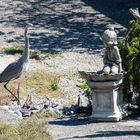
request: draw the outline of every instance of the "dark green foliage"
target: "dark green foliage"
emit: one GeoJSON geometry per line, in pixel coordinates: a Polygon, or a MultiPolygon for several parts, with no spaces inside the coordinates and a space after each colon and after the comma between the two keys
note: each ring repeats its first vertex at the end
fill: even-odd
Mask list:
{"type": "Polygon", "coordinates": [[[122,57],[123,69],[128,72],[127,73],[124,80],[124,91],[128,93],[130,90],[130,85],[132,85],[134,90],[134,91],[138,93],[140,90],[140,23],[139,23],[136,21],[130,21],[131,26],[132,26],[128,31],[127,35],[126,36],[123,40],[119,45],[121,56],[122,57]]]}

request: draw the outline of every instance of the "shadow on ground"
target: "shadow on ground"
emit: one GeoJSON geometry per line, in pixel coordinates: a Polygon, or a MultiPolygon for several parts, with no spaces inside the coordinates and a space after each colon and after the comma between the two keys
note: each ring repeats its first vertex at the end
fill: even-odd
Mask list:
{"type": "Polygon", "coordinates": [[[125,136],[129,137],[132,136],[140,136],[140,131],[97,131],[95,134],[91,135],[77,136],[65,138],[57,139],[60,140],[66,140],[71,139],[69,140],[74,139],[80,138],[78,139],[87,138],[103,138],[107,137],[105,138],[109,137],[107,138],[112,137],[118,137],[122,136],[120,137],[125,136]]]}
{"type": "MultiPolygon", "coordinates": [[[[123,1],[119,0],[110,1],[112,0],[97,0],[99,1],[91,0],[77,0],[79,1],[72,0],[66,1],[68,0],[55,1],[57,0],[35,0],[37,1],[31,0],[26,1],[20,0],[14,0],[10,3],[9,0],[4,1],[9,3],[6,7],[1,4],[1,8],[0,12],[2,16],[0,22],[0,24],[4,24],[6,26],[12,26],[13,29],[18,27],[22,29],[25,25],[25,22],[30,22],[34,24],[34,31],[30,35],[31,48],[36,48],[40,50],[51,52],[68,51],[66,50],[72,51],[76,49],[82,48],[88,51],[96,50],[101,49],[102,43],[99,39],[105,29],[107,24],[117,24],[116,22],[122,24],[118,26],[119,33],[123,32],[123,27],[127,27],[128,21],[131,17],[128,11],[129,7],[137,6],[139,4],[138,0],[134,0],[133,2],[126,0],[123,1]]],[[[16,40],[23,43],[24,39],[23,35],[19,35],[12,40],[7,38],[6,39],[7,43],[10,43],[16,40]]],[[[11,32],[7,33],[11,36],[14,32],[16,34],[14,30],[11,32]]]]}
{"type": "Polygon", "coordinates": [[[96,10],[100,12],[110,18],[114,21],[122,25],[122,26],[129,27],[129,21],[133,19],[133,18],[129,11],[130,8],[136,8],[136,7],[140,8],[140,1],[138,0],[132,0],[134,1],[126,0],[97,0],[99,1],[93,0],[82,0],[85,4],[92,7],[96,10]]]}
{"type": "Polygon", "coordinates": [[[127,138],[129,137],[130,139],[137,138],[135,139],[139,138],[140,135],[139,126],[134,124],[134,126],[131,126],[133,124],[124,126],[130,122],[126,122],[130,119],[137,123],[139,120],[140,119],[139,116],[131,117],[132,118],[127,118],[123,120],[119,123],[119,122],[114,123],[112,122],[95,122],[91,121],[87,118],[79,118],[65,119],[59,119],[48,121],[49,125],[53,126],[53,124],[56,132],[57,130],[57,125],[60,130],[60,126],[62,127],[62,131],[65,130],[65,128],[66,130],[66,134],[60,134],[57,139],[58,140],[68,140],[77,139],[81,139],[88,138],[86,139],[101,138],[112,138],[122,139],[123,137],[127,138]],[[67,133],[67,130],[69,130],[71,134],[67,133]],[[88,129],[90,130],[85,130],[84,132],[84,129],[88,129]],[[69,129],[66,129],[68,126],[69,129]],[[73,132],[76,130],[76,133],[73,132]],[[131,130],[130,125],[132,128],[131,130]]]}
{"type": "MultiPolygon", "coordinates": [[[[88,117],[84,117],[80,118],[75,117],[73,118],[59,119],[49,121],[49,124],[54,125],[70,126],[84,125],[92,123],[100,123],[100,122],[88,120],[90,119],[88,117]]],[[[132,114],[122,120],[122,122],[126,122],[130,120],[136,121],[140,121],[140,113],[135,114],[137,113],[132,113],[132,114]]],[[[104,123],[103,121],[102,123],[104,123]]]]}
{"type": "Polygon", "coordinates": [[[84,125],[91,123],[88,118],[77,119],[73,118],[74,119],[61,119],[63,120],[60,119],[52,121],[49,121],[49,124],[53,125],[57,125],[70,126],[84,125]]]}

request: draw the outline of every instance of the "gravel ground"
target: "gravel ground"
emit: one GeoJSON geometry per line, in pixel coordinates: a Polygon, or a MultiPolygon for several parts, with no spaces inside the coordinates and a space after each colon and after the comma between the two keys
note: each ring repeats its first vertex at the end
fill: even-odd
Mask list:
{"type": "Polygon", "coordinates": [[[55,140],[101,140],[99,139],[106,140],[139,140],[140,138],[140,128],[139,130],[140,122],[140,118],[134,119],[133,121],[132,117],[130,120],[124,120],[120,122],[112,123],[114,122],[105,122],[99,123],[91,122],[87,119],[83,118],[79,119],[57,119],[51,120],[49,121],[50,129],[51,134],[53,135],[55,140]]]}
{"type": "MultiPolygon", "coordinates": [[[[128,26],[128,21],[132,18],[128,11],[129,7],[137,7],[140,5],[138,0],[133,0],[133,3],[128,0],[121,1],[123,0],[105,0],[107,1],[101,0],[96,1],[94,0],[47,0],[30,0],[26,1],[20,0],[0,0],[0,45],[6,47],[15,43],[24,43],[23,30],[24,32],[25,22],[30,22],[34,24],[34,28],[30,29],[30,40],[32,49],[37,49],[49,52],[61,52],[62,57],[59,56],[54,58],[47,58],[41,63],[32,60],[30,66],[30,70],[38,68],[42,68],[48,71],[57,73],[61,76],[60,85],[61,90],[66,93],[73,97],[73,95],[77,95],[80,93],[80,89],[76,85],[80,80],[77,74],[77,70],[95,71],[102,68],[102,59],[100,51],[102,47],[102,43],[99,39],[103,32],[106,28],[106,25],[111,24],[115,26],[120,36],[124,35],[125,31],[128,26]]],[[[84,139],[115,139],[115,140],[128,139],[135,140],[140,139],[140,128],[139,130],[140,123],[139,118],[134,118],[129,120],[125,120],[117,123],[95,123],[91,122],[84,118],[85,119],[58,119],[49,121],[49,128],[54,138],[58,140],[75,139],[79,140],[84,139]]],[[[0,58],[1,62],[0,65],[1,71],[11,62],[19,56],[1,55],[0,58]]],[[[1,114],[7,117],[9,116],[2,112],[1,114]]],[[[11,121],[8,117],[7,120],[11,121]]]]}
{"type": "Polygon", "coordinates": [[[121,0],[118,0],[117,6],[112,0],[108,0],[110,4],[115,5],[111,16],[109,11],[107,14],[105,11],[108,11],[111,6],[106,4],[101,0],[98,2],[93,1],[93,3],[90,2],[90,0],[58,0],[60,1],[54,0],[30,0],[26,1],[20,0],[22,1],[14,0],[1,0],[0,3],[1,8],[0,9],[0,44],[8,46],[15,42],[20,43],[24,43],[23,30],[26,22],[30,22],[35,24],[30,33],[31,48],[52,52],[67,51],[75,51],[79,50],[90,51],[96,50],[101,48],[102,44],[99,38],[102,34],[107,25],[110,24],[114,25],[120,34],[122,34],[128,25],[127,24],[130,17],[128,10],[129,6],[126,2],[121,2],[121,0]],[[126,20],[120,18],[120,22],[112,17],[120,17],[125,16],[126,12],[126,20]],[[127,6],[123,8],[122,5],[127,4],[127,6]],[[117,7],[119,9],[117,12],[117,7]]]}

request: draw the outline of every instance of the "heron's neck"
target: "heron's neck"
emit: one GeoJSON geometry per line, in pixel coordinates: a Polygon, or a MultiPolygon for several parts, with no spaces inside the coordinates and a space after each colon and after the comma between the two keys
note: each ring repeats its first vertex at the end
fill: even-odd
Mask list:
{"type": "Polygon", "coordinates": [[[28,29],[26,27],[25,32],[25,47],[21,58],[23,62],[27,62],[29,59],[29,44],[28,31],[27,33],[28,29]]]}

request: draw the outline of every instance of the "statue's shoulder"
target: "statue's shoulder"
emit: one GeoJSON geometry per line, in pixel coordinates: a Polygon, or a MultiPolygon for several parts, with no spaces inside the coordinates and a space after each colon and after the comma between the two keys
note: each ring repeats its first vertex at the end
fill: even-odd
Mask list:
{"type": "Polygon", "coordinates": [[[117,46],[113,46],[113,50],[118,51],[119,51],[119,48],[117,46]]]}

